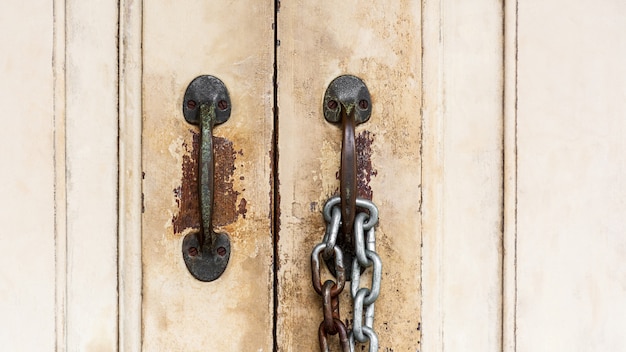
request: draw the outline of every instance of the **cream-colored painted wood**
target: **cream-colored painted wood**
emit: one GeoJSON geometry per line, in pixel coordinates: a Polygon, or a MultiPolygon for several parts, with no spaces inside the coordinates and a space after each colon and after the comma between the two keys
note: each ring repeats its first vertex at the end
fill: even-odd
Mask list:
{"type": "MultiPolygon", "coordinates": [[[[143,123],[144,211],[143,220],[143,351],[272,351],[273,276],[272,272],[273,244],[271,230],[271,146],[273,131],[272,96],[273,56],[273,1],[232,2],[225,6],[221,1],[151,1],[143,3],[143,123]],[[184,163],[189,167],[193,146],[193,135],[199,129],[185,122],[182,112],[182,100],[186,87],[193,78],[203,74],[211,74],[221,79],[228,88],[232,102],[232,115],[228,121],[214,129],[214,137],[232,142],[231,164],[218,165],[217,170],[231,170],[234,174],[223,181],[231,185],[236,204],[215,204],[220,209],[237,206],[234,218],[225,216],[221,228],[230,235],[232,250],[228,268],[218,280],[208,283],[195,280],[185,267],[181,252],[182,238],[191,228],[174,230],[173,218],[180,215],[176,196],[182,185],[184,163]]],[[[217,209],[214,219],[220,216],[217,209]]]]}
{"type": "Polygon", "coordinates": [[[141,226],[142,204],[141,124],[142,120],[141,88],[142,38],[142,1],[134,0],[120,1],[119,32],[120,43],[119,48],[119,122],[119,253],[118,257],[119,269],[119,350],[132,352],[141,350],[141,295],[142,291],[141,258],[141,226]]]}
{"type": "Polygon", "coordinates": [[[515,347],[516,309],[515,305],[516,297],[516,251],[517,171],[517,147],[516,143],[517,121],[517,93],[516,89],[517,77],[517,1],[505,1],[504,6],[504,115],[504,163],[503,242],[503,253],[502,278],[503,282],[502,303],[502,352],[515,352],[515,347]]]}
{"type": "MultiPolygon", "coordinates": [[[[279,351],[313,351],[319,349],[317,335],[319,325],[322,320],[321,299],[311,286],[310,254],[313,247],[323,239],[324,223],[320,212],[326,200],[338,191],[339,183],[336,177],[339,166],[341,142],[341,128],[326,122],[322,114],[323,95],[330,81],[341,74],[354,74],[365,81],[372,95],[373,116],[367,123],[357,126],[357,134],[371,142],[371,170],[366,170],[374,201],[380,209],[380,221],[377,231],[377,249],[383,261],[382,293],[376,304],[376,318],[374,328],[378,333],[381,351],[414,351],[420,349],[420,280],[421,254],[420,213],[421,71],[420,3],[407,1],[365,4],[357,1],[325,1],[282,1],[278,22],[278,61],[279,155],[280,227],[278,243],[278,280],[277,343],[279,351]]],[[[341,296],[341,316],[344,321],[352,321],[352,302],[347,288],[341,296]]],[[[334,344],[338,344],[336,337],[330,337],[334,344]]]]}
{"type": "Polygon", "coordinates": [[[502,166],[502,87],[502,5],[493,1],[425,1],[423,12],[423,120],[423,201],[422,208],[423,260],[422,280],[423,298],[423,351],[501,351],[501,287],[502,166]]]}
{"type": "Polygon", "coordinates": [[[65,23],[66,32],[65,61],[65,113],[67,231],[66,336],[66,350],[73,351],[116,350],[118,341],[117,242],[117,182],[118,80],[117,64],[118,4],[109,1],[89,2],[68,0],[66,4],[65,23]]]}
{"type": "Polygon", "coordinates": [[[626,43],[624,39],[626,4],[618,1],[520,1],[518,10],[517,115],[517,249],[516,351],[626,351],[623,328],[626,324],[626,237],[624,233],[626,226],[626,184],[624,180],[626,160],[626,43]]]}
{"type": "Polygon", "coordinates": [[[53,12],[54,21],[53,34],[53,54],[52,59],[54,75],[54,133],[55,137],[54,146],[55,181],[54,187],[55,201],[54,213],[55,217],[55,287],[55,308],[56,322],[55,326],[56,340],[56,351],[66,351],[66,343],[67,269],[67,235],[66,158],[66,142],[65,138],[66,108],[65,59],[66,30],[65,19],[66,5],[64,0],[54,1],[53,12]]]}
{"type": "Polygon", "coordinates": [[[49,351],[55,349],[55,160],[54,79],[51,61],[53,54],[53,8],[36,0],[4,3],[0,15],[0,73],[0,102],[3,126],[0,130],[0,179],[2,183],[0,194],[3,204],[0,214],[0,331],[0,346],[7,351],[49,351]]]}
{"type": "Polygon", "coordinates": [[[28,1],[3,7],[0,21],[4,35],[0,40],[3,56],[1,68],[3,77],[0,98],[6,125],[2,129],[4,167],[0,178],[4,184],[2,198],[8,201],[2,220],[0,264],[2,315],[0,319],[0,343],[3,349],[14,351],[115,350],[117,343],[117,220],[116,212],[117,134],[117,8],[115,4],[92,3],[88,5],[59,1],[52,5],[35,1],[28,1]]]}

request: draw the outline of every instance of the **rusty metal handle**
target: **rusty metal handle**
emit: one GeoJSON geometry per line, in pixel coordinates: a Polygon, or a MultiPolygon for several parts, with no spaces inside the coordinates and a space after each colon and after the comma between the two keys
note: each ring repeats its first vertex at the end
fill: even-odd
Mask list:
{"type": "Polygon", "coordinates": [[[356,110],[353,106],[348,114],[347,109],[342,106],[341,113],[343,136],[341,153],[340,176],[340,189],[342,220],[342,233],[347,236],[346,240],[346,244],[353,248],[352,233],[356,210],[356,198],[357,186],[356,169],[357,165],[356,156],[355,133],[355,122],[354,115],[356,110]]]}
{"type": "Polygon", "coordinates": [[[352,75],[344,75],[336,78],[331,82],[325,93],[323,107],[325,119],[329,122],[337,124],[341,123],[341,127],[343,132],[340,173],[341,223],[341,235],[337,239],[337,243],[344,252],[347,262],[351,263],[354,256],[354,249],[353,230],[357,204],[357,159],[355,139],[355,129],[356,125],[367,121],[371,115],[371,98],[368,88],[362,80],[352,75]]]}
{"type": "Polygon", "coordinates": [[[231,110],[228,92],[222,81],[212,76],[205,75],[198,77],[191,82],[186,91],[183,104],[183,113],[187,122],[200,126],[200,144],[201,142],[199,161],[199,196],[202,222],[200,231],[187,234],[184,239],[182,249],[184,261],[191,274],[200,281],[213,281],[220,277],[225,270],[230,256],[230,241],[227,233],[216,233],[212,226],[212,215],[214,207],[214,160],[212,135],[213,127],[228,120],[231,110]]]}

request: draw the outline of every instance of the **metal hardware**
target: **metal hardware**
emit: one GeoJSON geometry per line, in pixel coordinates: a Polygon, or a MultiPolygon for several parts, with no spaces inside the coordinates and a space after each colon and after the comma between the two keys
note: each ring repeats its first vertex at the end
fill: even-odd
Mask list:
{"type": "MultiPolygon", "coordinates": [[[[375,313],[375,301],[379,298],[382,276],[382,262],[375,249],[376,242],[374,225],[377,219],[371,218],[365,213],[360,213],[356,215],[355,224],[355,230],[356,256],[353,260],[352,267],[352,277],[350,291],[354,301],[353,314],[353,328],[349,336],[351,346],[354,346],[355,340],[361,343],[369,342],[369,352],[378,351],[378,338],[373,328],[375,313]],[[371,266],[373,269],[371,284],[371,288],[360,288],[361,271],[359,269],[364,269],[371,266]],[[363,324],[363,313],[365,310],[365,324],[363,324]],[[368,230],[366,236],[364,230],[368,230]]],[[[375,208],[375,204],[371,203],[371,207],[375,208]]],[[[377,210],[373,213],[378,213],[377,210]]]]}
{"type": "MultiPolygon", "coordinates": [[[[341,320],[339,308],[339,296],[345,286],[346,279],[343,253],[340,247],[330,243],[329,236],[325,236],[325,241],[315,246],[311,254],[311,265],[312,281],[314,289],[322,298],[323,304],[324,319],[320,324],[318,332],[318,337],[321,351],[330,351],[328,341],[328,335],[335,335],[339,333],[340,343],[344,352],[350,351],[349,338],[347,329],[341,320]],[[327,280],[322,284],[321,279],[321,265],[320,256],[326,256],[330,248],[330,255],[329,259],[333,259],[333,267],[337,275],[337,281],[327,280]]],[[[326,233],[332,232],[337,233],[340,225],[339,221],[335,221],[327,225],[335,229],[329,229],[326,233]]],[[[336,215],[340,212],[336,209],[336,215]]]]}
{"type": "Polygon", "coordinates": [[[378,352],[378,338],[373,328],[375,313],[375,302],[380,294],[382,274],[382,262],[375,250],[375,226],[378,221],[378,209],[370,200],[357,198],[356,175],[355,126],[368,120],[371,114],[371,98],[368,90],[363,81],[356,77],[345,75],[337,78],[331,82],[324,96],[323,108],[325,119],[332,123],[341,122],[343,134],[341,157],[340,196],[329,199],[323,209],[326,230],[322,242],[314,247],[311,256],[312,281],[314,289],[322,298],[324,317],[318,331],[320,351],[325,352],[330,351],[327,336],[339,334],[342,351],[354,352],[356,342],[363,343],[369,342],[369,352],[378,352]],[[351,281],[350,293],[353,299],[353,328],[346,337],[346,329],[340,318],[338,297],[345,285],[346,275],[351,281]],[[322,286],[320,279],[320,254],[325,261],[327,268],[336,276],[337,282],[328,279],[322,286]],[[370,288],[360,286],[362,272],[369,267],[373,267],[373,271],[370,288]],[[343,262],[353,264],[344,266],[343,262]]]}
{"type": "MultiPolygon", "coordinates": [[[[344,75],[336,78],[331,82],[325,93],[323,107],[325,119],[332,123],[341,123],[343,134],[341,155],[340,176],[341,216],[341,236],[338,237],[337,242],[344,252],[347,262],[351,262],[354,255],[354,244],[352,240],[352,230],[356,211],[357,185],[355,133],[355,126],[368,120],[371,115],[371,98],[368,88],[362,80],[352,75],[344,75]]],[[[350,278],[351,267],[349,265],[346,272],[350,278]]],[[[328,266],[334,274],[332,264],[328,266]]]]}
{"type": "Polygon", "coordinates": [[[188,123],[200,126],[201,144],[199,162],[199,187],[201,216],[202,220],[200,232],[188,233],[183,240],[182,251],[185,263],[190,273],[198,280],[208,282],[218,279],[226,268],[230,255],[230,241],[227,233],[216,233],[212,226],[212,219],[214,187],[214,159],[212,137],[212,130],[215,125],[225,122],[229,119],[231,111],[231,104],[227,89],[221,80],[212,76],[204,75],[196,78],[190,83],[185,93],[183,103],[183,115],[188,123]]]}
{"type": "Polygon", "coordinates": [[[311,254],[311,261],[312,281],[314,289],[322,298],[324,319],[320,325],[318,334],[321,351],[329,351],[327,336],[339,334],[342,351],[355,351],[355,343],[365,343],[369,341],[369,352],[378,351],[378,338],[373,328],[375,313],[375,302],[380,295],[382,275],[382,262],[376,251],[375,226],[378,221],[378,210],[374,203],[368,200],[360,198],[356,199],[356,207],[367,211],[357,211],[352,231],[355,254],[350,266],[343,265],[346,261],[345,252],[335,243],[342,221],[340,207],[341,198],[337,195],[327,201],[323,209],[323,213],[326,224],[326,230],[322,242],[316,245],[311,254]],[[351,266],[351,277],[350,292],[354,302],[353,309],[353,328],[347,337],[349,344],[345,344],[344,334],[345,330],[339,314],[339,295],[344,288],[347,268],[351,266]],[[337,281],[328,280],[322,284],[321,279],[321,272],[320,256],[326,259],[327,267],[337,274],[337,281]],[[372,266],[371,284],[370,288],[360,287],[362,271],[372,266]]]}

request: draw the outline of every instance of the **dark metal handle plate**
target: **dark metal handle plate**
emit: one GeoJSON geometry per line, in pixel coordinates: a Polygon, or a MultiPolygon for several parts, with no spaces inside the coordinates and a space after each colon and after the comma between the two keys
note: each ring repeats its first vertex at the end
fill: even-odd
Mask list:
{"type": "Polygon", "coordinates": [[[226,122],[230,118],[231,104],[227,89],[221,80],[212,76],[204,75],[196,78],[192,81],[185,92],[183,104],[183,113],[187,122],[200,126],[201,142],[198,179],[201,215],[202,219],[200,232],[188,233],[183,240],[182,252],[185,263],[190,273],[198,280],[207,282],[217,280],[226,269],[230,255],[230,241],[228,235],[224,233],[216,233],[212,226],[213,201],[214,185],[214,161],[212,137],[212,130],[215,125],[226,122]]]}

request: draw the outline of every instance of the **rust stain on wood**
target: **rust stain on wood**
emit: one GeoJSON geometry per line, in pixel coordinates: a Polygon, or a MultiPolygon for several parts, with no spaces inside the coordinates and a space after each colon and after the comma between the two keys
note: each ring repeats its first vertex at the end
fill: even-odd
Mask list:
{"type": "Polygon", "coordinates": [[[358,197],[366,198],[371,200],[373,196],[373,192],[370,183],[372,176],[377,176],[377,170],[373,168],[371,159],[372,153],[372,149],[371,147],[374,141],[375,134],[368,131],[363,131],[357,135],[355,140],[357,151],[357,191],[358,197]]]}
{"type": "MultiPolygon", "coordinates": [[[[214,136],[213,138],[215,169],[214,180],[214,200],[213,225],[218,226],[224,226],[235,222],[239,216],[245,218],[247,211],[247,202],[245,198],[238,199],[240,192],[234,189],[234,173],[236,169],[235,162],[238,155],[243,155],[241,150],[235,151],[232,141],[225,138],[214,136]]],[[[173,217],[172,221],[174,233],[179,234],[188,228],[199,229],[201,223],[198,188],[198,162],[200,145],[200,136],[198,132],[192,130],[193,136],[192,147],[183,142],[183,146],[187,152],[183,157],[181,186],[174,189],[174,194],[179,210],[173,217]]],[[[243,180],[243,175],[238,178],[243,180]]]]}

